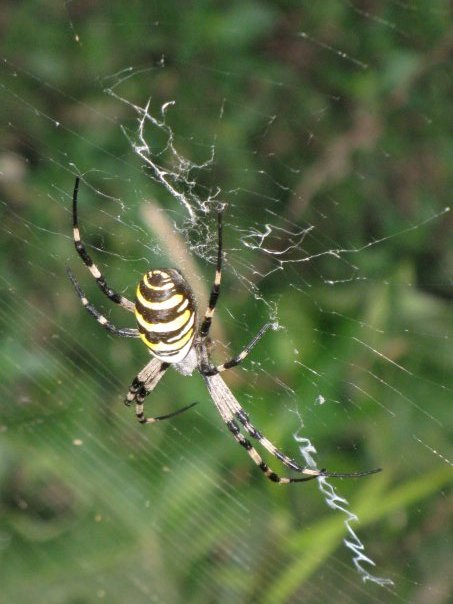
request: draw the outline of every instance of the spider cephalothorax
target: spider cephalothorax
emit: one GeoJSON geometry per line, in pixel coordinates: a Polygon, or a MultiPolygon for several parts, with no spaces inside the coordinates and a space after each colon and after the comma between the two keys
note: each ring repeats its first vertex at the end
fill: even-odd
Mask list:
{"type": "Polygon", "coordinates": [[[150,351],[152,358],[133,380],[125,399],[126,405],[135,404],[137,420],[143,424],[154,423],[174,416],[192,407],[194,403],[168,414],[155,417],[146,417],[144,413],[144,401],[147,395],[152,392],[170,365],[184,375],[190,375],[197,369],[203,377],[212,399],[222,419],[237,442],[245,448],[251,458],[270,480],[282,484],[307,481],[319,477],[360,477],[380,471],[379,469],[363,472],[344,474],[330,472],[302,466],[284,454],[253,426],[248,416],[221,377],[220,373],[241,363],[272,324],[265,324],[242,352],[225,363],[216,366],[211,361],[208,336],[220,289],[222,262],[222,208],[218,212],[218,242],[216,271],[207,309],[200,324],[197,320],[197,307],[192,289],[178,269],[168,268],[154,269],[147,272],[137,285],[135,303],[108,287],[104,277],[92,260],[80,238],[77,214],[77,205],[79,178],[76,178],[73,196],[73,236],[76,250],[96,281],[100,289],[109,299],[135,315],[139,329],[116,327],[89,302],[71,270],[66,269],[84,307],[105,329],[118,336],[141,339],[150,351]],[[271,470],[242,431],[254,439],[285,466],[304,477],[281,477],[271,470]]]}

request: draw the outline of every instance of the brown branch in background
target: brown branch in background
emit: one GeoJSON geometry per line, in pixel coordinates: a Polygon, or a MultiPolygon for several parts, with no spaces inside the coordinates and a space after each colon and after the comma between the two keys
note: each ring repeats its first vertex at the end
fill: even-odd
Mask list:
{"type": "Polygon", "coordinates": [[[398,108],[406,103],[412,87],[423,77],[428,70],[451,59],[451,54],[453,50],[453,29],[440,39],[439,43],[435,46],[421,59],[417,69],[391,93],[388,108],[393,110],[398,108]]]}
{"type": "Polygon", "coordinates": [[[174,226],[163,209],[153,200],[148,200],[140,206],[140,214],[149,231],[153,233],[153,237],[157,239],[161,248],[170,259],[174,267],[179,269],[183,267],[183,272],[186,279],[191,285],[198,301],[208,300],[209,293],[200,278],[198,268],[184,241],[180,235],[174,228],[174,226]]]}
{"type": "Polygon", "coordinates": [[[327,183],[331,184],[340,181],[351,171],[353,155],[357,150],[373,148],[382,132],[382,128],[377,118],[364,110],[358,109],[355,114],[352,128],[337,137],[330,143],[323,156],[305,171],[304,178],[296,188],[285,215],[289,220],[297,221],[306,209],[314,196],[327,183]]]}
{"type": "Polygon", "coordinates": [[[328,186],[345,178],[351,170],[353,163],[353,154],[359,150],[370,150],[374,148],[382,133],[389,113],[405,105],[413,88],[429,69],[448,60],[453,48],[453,33],[449,32],[420,61],[418,68],[405,80],[389,94],[387,99],[383,98],[380,104],[382,111],[379,115],[371,113],[367,107],[359,106],[355,110],[352,127],[346,132],[333,139],[320,159],[307,169],[302,180],[296,189],[287,209],[286,216],[289,220],[297,221],[304,212],[313,198],[323,186],[328,186]]]}

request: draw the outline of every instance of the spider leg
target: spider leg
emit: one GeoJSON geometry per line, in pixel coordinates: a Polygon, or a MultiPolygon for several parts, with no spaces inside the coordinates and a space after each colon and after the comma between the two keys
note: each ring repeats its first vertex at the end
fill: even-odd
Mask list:
{"type": "Polygon", "coordinates": [[[298,464],[282,452],[250,423],[248,416],[234,396],[218,374],[210,376],[204,376],[208,389],[219,412],[231,433],[239,444],[245,448],[252,459],[270,480],[283,484],[295,482],[302,482],[319,477],[336,477],[340,478],[365,476],[380,471],[379,469],[363,472],[346,474],[336,473],[304,467],[298,464]],[[271,470],[248,440],[240,433],[240,429],[236,420],[241,424],[249,435],[257,440],[269,453],[275,457],[284,465],[292,470],[307,475],[303,478],[281,477],[271,470]]]}
{"type": "Polygon", "coordinates": [[[97,321],[102,326],[111,333],[122,337],[135,338],[141,337],[138,330],[133,328],[118,328],[114,325],[104,316],[89,302],[81,288],[79,283],[69,267],[66,267],[67,273],[83,305],[86,309],[97,321]]]}
{"type": "MultiPolygon", "coordinates": [[[[320,473],[314,470],[303,472],[309,476],[302,478],[293,478],[280,476],[273,471],[264,461],[258,452],[246,438],[240,433],[240,429],[235,419],[235,415],[231,408],[232,401],[239,406],[239,404],[220,376],[218,374],[211,376],[203,376],[207,385],[208,390],[224,422],[235,439],[247,452],[253,461],[270,481],[282,484],[286,484],[294,482],[304,482],[316,478],[320,473]]],[[[296,464],[300,471],[305,470],[296,464]]]]}
{"type": "Polygon", "coordinates": [[[152,392],[171,364],[165,363],[153,357],[150,362],[142,369],[134,379],[131,385],[124,401],[127,406],[132,405],[135,401],[135,410],[137,419],[140,423],[145,424],[155,423],[175,416],[193,407],[196,403],[193,403],[168,414],[155,417],[145,417],[144,412],[144,400],[148,394],[152,392]]]}
{"type": "Polygon", "coordinates": [[[89,270],[92,275],[95,279],[100,289],[110,300],[131,312],[134,312],[135,306],[130,300],[114,291],[108,286],[104,277],[92,260],[80,238],[80,232],[78,224],[77,207],[78,192],[80,179],[76,177],[73,195],[73,204],[72,208],[73,216],[73,234],[74,244],[77,251],[82,260],[89,270]]]}
{"type": "Polygon", "coordinates": [[[206,338],[209,332],[218,298],[220,293],[220,289],[222,266],[222,246],[223,248],[222,239],[222,218],[223,208],[218,211],[218,241],[217,260],[215,278],[212,286],[207,309],[205,313],[204,318],[200,327],[200,335],[202,339],[206,338]]]}
{"type": "Polygon", "coordinates": [[[270,481],[282,484],[286,484],[294,482],[304,482],[315,479],[320,474],[315,474],[302,478],[294,478],[278,476],[264,461],[257,451],[252,445],[249,440],[244,437],[240,432],[240,429],[238,425],[230,415],[230,419],[221,414],[224,421],[235,439],[240,445],[244,447],[251,458],[270,481]]]}
{"type": "Polygon", "coordinates": [[[252,349],[263,336],[267,330],[273,327],[273,323],[269,322],[262,327],[257,334],[243,350],[237,355],[228,361],[220,365],[213,367],[208,368],[204,374],[209,376],[214,375],[221,372],[239,365],[248,355],[252,349]]]}
{"type": "Polygon", "coordinates": [[[320,470],[312,469],[301,466],[283,453],[268,439],[252,425],[247,414],[237,402],[237,408],[233,413],[249,435],[257,440],[266,450],[280,461],[287,467],[293,470],[307,474],[313,474],[314,479],[319,476],[341,478],[351,478],[360,477],[375,473],[380,472],[381,468],[366,471],[349,473],[343,473],[329,472],[324,469],[320,470]]]}

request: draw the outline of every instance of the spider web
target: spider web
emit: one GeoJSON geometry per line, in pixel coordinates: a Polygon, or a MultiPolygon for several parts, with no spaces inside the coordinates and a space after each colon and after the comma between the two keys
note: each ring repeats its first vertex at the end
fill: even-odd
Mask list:
{"type": "MultiPolygon", "coordinates": [[[[9,5],[0,83],[3,119],[0,157],[2,234],[1,490],[0,550],[4,601],[209,602],[447,602],[451,587],[448,560],[451,499],[451,260],[449,68],[452,45],[447,2],[389,2],[384,5],[343,1],[271,5],[248,2],[223,7],[110,3],[108,11],[79,2],[9,5]],[[214,274],[216,247],[215,209],[226,203],[224,279],[213,326],[213,356],[219,362],[240,351],[266,321],[275,324],[240,368],[226,372],[225,380],[256,425],[272,441],[302,464],[338,472],[354,472],[382,466],[383,473],[356,480],[326,479],[281,488],[267,481],[233,440],[218,417],[199,376],[184,378],[169,370],[147,404],[156,416],[198,400],[198,405],[184,416],[143,429],[121,402],[133,377],[148,359],[141,343],[113,339],[83,311],[63,271],[69,262],[90,300],[116,325],[133,326],[132,316],[108,304],[72,249],[70,204],[74,175],[81,175],[80,222],[83,240],[112,287],[133,299],[135,284],[148,267],[178,266],[192,284],[203,313],[214,274]]],[[[274,470],[286,475],[277,460],[264,456],[274,470]]]]}

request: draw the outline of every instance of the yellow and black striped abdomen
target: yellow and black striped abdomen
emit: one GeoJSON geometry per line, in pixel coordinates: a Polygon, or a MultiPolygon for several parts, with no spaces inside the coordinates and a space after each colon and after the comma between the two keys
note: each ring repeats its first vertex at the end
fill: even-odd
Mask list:
{"type": "Polygon", "coordinates": [[[136,292],[135,313],[142,341],[146,344],[154,356],[165,362],[172,363],[179,363],[186,357],[193,344],[197,322],[196,307],[193,292],[180,272],[175,269],[157,269],[147,272],[138,284],[136,292]]]}

